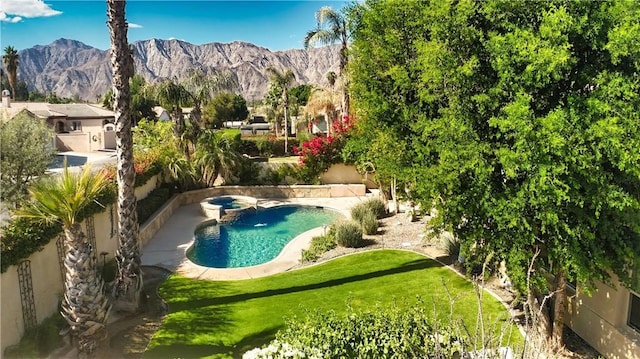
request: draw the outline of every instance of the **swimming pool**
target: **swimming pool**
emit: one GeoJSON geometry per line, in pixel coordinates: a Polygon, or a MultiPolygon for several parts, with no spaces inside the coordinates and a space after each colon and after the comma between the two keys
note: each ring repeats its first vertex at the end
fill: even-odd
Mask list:
{"type": "Polygon", "coordinates": [[[195,229],[195,242],[187,251],[187,258],[199,265],[214,268],[232,268],[252,266],[265,263],[275,258],[291,240],[302,233],[312,229],[333,223],[343,217],[339,212],[319,207],[301,206],[278,206],[244,214],[232,222],[223,224],[205,223],[195,229]]]}

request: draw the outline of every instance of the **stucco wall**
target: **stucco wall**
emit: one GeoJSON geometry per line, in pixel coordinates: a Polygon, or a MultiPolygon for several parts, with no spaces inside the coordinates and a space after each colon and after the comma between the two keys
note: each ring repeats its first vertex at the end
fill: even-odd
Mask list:
{"type": "Polygon", "coordinates": [[[364,176],[358,172],[355,166],[340,163],[332,165],[325,173],[321,174],[320,179],[323,184],[357,184],[361,183],[366,185],[367,188],[377,188],[377,185],[371,181],[371,175],[364,176]]]}
{"type": "Polygon", "coordinates": [[[22,311],[18,281],[17,266],[12,266],[5,272],[0,276],[1,299],[0,303],[1,309],[0,345],[2,352],[0,352],[0,357],[2,357],[6,347],[18,343],[24,331],[24,322],[22,316],[22,311]]]}
{"type": "Polygon", "coordinates": [[[60,133],[56,135],[56,146],[59,151],[66,151],[87,152],[91,152],[91,145],[89,139],[89,134],[85,133],[77,132],[79,133],[60,133]]]}
{"type": "Polygon", "coordinates": [[[568,318],[567,325],[581,337],[607,358],[614,359],[640,359],[640,334],[627,325],[629,306],[630,292],[617,283],[612,286],[601,283],[597,283],[597,291],[592,292],[592,296],[579,292],[569,298],[568,307],[568,318]]]}
{"type": "MultiPolygon", "coordinates": [[[[58,307],[63,291],[63,282],[55,237],[40,251],[32,254],[28,259],[31,263],[31,271],[36,313],[36,320],[40,322],[58,311],[58,307]]],[[[24,332],[24,325],[19,282],[17,272],[17,266],[11,266],[5,273],[0,274],[1,297],[0,358],[4,355],[4,350],[9,346],[17,344],[20,340],[24,332]]],[[[114,204],[107,207],[104,211],[93,216],[96,244],[96,257],[101,265],[103,257],[99,253],[106,252],[106,261],[113,259],[117,248],[117,211],[114,204]]],[[[146,197],[151,190],[156,187],[157,176],[153,176],[144,186],[136,188],[136,195],[139,200],[146,197]]],[[[148,229],[141,227],[141,241],[144,234],[148,237],[148,229]]],[[[83,231],[87,234],[87,224],[85,220],[82,224],[83,231]]]]}
{"type": "MultiPolygon", "coordinates": [[[[355,166],[340,163],[333,165],[326,171],[320,175],[320,182],[323,184],[364,184],[368,189],[377,188],[377,184],[371,181],[372,175],[363,175],[358,172],[355,166]]],[[[260,171],[257,175],[259,177],[265,177],[268,171],[277,171],[278,167],[283,165],[290,166],[292,163],[264,162],[258,162],[258,164],[260,171]]],[[[293,183],[293,179],[292,179],[287,183],[293,183]]]]}
{"type": "Polygon", "coordinates": [[[147,197],[149,193],[157,187],[158,179],[158,175],[156,175],[148,180],[144,185],[135,188],[135,195],[138,200],[142,199],[147,197]]]}

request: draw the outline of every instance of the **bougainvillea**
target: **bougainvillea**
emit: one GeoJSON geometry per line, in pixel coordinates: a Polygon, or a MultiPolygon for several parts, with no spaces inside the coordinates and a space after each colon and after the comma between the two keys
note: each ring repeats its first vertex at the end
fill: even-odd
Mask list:
{"type": "Polygon", "coordinates": [[[353,126],[351,119],[347,116],[344,116],[341,121],[334,121],[332,125],[332,133],[326,136],[322,135],[317,135],[310,140],[302,143],[301,147],[294,147],[294,154],[299,155],[299,171],[297,176],[306,183],[316,183],[320,174],[328,169],[331,165],[340,161],[341,150],[345,143],[353,126]]]}

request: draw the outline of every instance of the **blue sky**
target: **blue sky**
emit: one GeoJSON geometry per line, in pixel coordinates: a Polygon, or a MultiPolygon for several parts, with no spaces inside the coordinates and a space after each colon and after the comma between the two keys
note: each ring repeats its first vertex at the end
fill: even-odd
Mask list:
{"type": "MultiPolygon", "coordinates": [[[[130,25],[128,32],[129,43],[153,38],[166,39],[177,39],[196,44],[216,42],[226,43],[238,40],[252,43],[275,51],[301,47],[305,32],[315,27],[315,13],[321,6],[329,6],[339,10],[352,1],[332,1],[318,0],[296,1],[274,1],[270,0],[254,1],[237,0],[233,1],[207,0],[186,1],[172,0],[128,0],[126,7],[126,18],[130,25]]],[[[54,1],[28,0],[0,0],[0,47],[12,46],[18,50],[40,45],[46,45],[60,38],[74,39],[105,51],[110,45],[108,29],[106,23],[106,1],[80,0],[54,1]]]]}

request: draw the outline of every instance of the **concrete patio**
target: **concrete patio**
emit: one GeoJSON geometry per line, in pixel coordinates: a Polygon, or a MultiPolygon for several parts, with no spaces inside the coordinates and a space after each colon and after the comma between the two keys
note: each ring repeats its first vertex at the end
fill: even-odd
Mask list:
{"type": "MultiPolygon", "coordinates": [[[[186,252],[194,240],[194,231],[197,225],[208,219],[202,214],[199,202],[179,207],[171,217],[147,243],[143,248],[142,259],[142,264],[149,266],[158,266],[190,278],[213,280],[229,280],[246,279],[266,276],[286,271],[297,265],[300,261],[302,249],[308,248],[310,241],[313,236],[321,235],[323,231],[322,227],[302,233],[287,244],[280,254],[274,259],[266,263],[250,267],[234,268],[210,268],[197,265],[186,258],[186,252]]],[[[337,210],[349,218],[349,210],[353,206],[367,197],[342,197],[340,198],[294,198],[286,199],[258,198],[259,207],[269,207],[286,204],[294,204],[314,206],[320,206],[337,210]]]]}

